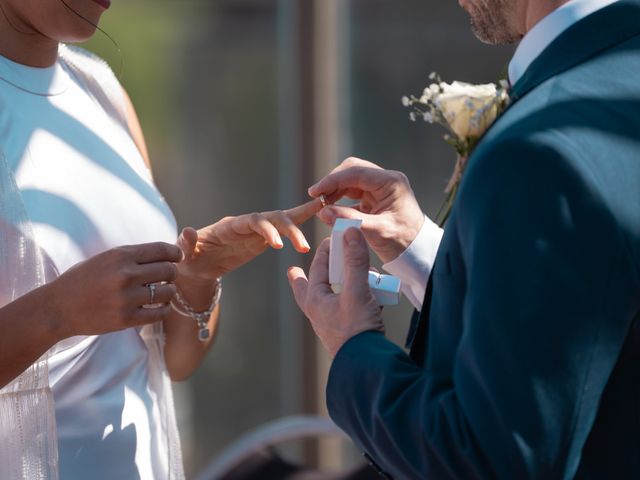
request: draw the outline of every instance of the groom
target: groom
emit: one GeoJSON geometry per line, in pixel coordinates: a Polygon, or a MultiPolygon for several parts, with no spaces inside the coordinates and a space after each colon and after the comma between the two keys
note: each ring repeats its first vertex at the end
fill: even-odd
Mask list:
{"type": "Polygon", "coordinates": [[[403,175],[351,158],[309,190],[312,196],[325,195],[330,203],[345,194],[360,199],[359,210],[330,205],[319,214],[330,225],[337,216],[363,218],[362,234],[353,228],[344,234],[345,282],[342,295],[334,295],[327,282],[328,242],[320,245],[307,279],[301,268],[291,268],[288,275],[297,301],[323,343],[334,357],[327,388],[327,402],[332,419],[391,477],[398,479],[640,479],[640,0],[461,0],[479,39],[493,44],[521,41],[509,69],[512,105],[485,135],[470,159],[443,236],[430,220],[424,218],[403,175]],[[368,253],[366,240],[392,272],[404,279],[406,295],[421,312],[410,335],[411,355],[384,338],[382,317],[367,285],[368,253]]]}

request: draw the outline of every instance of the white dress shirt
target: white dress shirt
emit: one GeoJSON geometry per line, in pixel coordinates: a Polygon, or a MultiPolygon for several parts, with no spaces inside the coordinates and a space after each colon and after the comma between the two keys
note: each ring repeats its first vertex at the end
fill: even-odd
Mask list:
{"type": "Polygon", "coordinates": [[[618,0],[571,0],[556,9],[533,26],[520,42],[510,63],[508,71],[510,83],[514,85],[522,76],[534,60],[561,34],[575,23],[593,13],[613,3],[618,0]]]}
{"type": "MultiPolygon", "coordinates": [[[[561,34],[574,24],[592,13],[613,3],[618,0],[571,0],[556,9],[537,23],[524,37],[520,43],[509,65],[509,78],[512,85],[518,81],[536,58],[561,34]]],[[[427,218],[421,230],[410,246],[397,258],[382,266],[385,270],[402,280],[402,291],[416,309],[421,310],[427,282],[443,233],[442,229],[427,218]]]]}
{"type": "Polygon", "coordinates": [[[432,268],[443,233],[443,230],[427,217],[425,215],[425,221],[420,231],[414,240],[404,252],[392,261],[382,266],[386,271],[401,279],[402,284],[401,289],[410,302],[420,311],[421,308],[428,278],[432,268]]]}

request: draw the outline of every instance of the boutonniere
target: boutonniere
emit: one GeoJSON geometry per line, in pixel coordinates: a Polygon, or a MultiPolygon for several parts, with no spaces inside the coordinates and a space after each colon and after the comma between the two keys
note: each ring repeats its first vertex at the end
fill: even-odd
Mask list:
{"type": "Polygon", "coordinates": [[[436,82],[425,88],[421,97],[402,97],[403,105],[414,109],[410,114],[411,121],[415,121],[420,118],[429,123],[439,123],[448,130],[443,139],[454,148],[458,155],[452,175],[445,189],[445,200],[437,215],[436,221],[441,228],[448,217],[457,193],[460,181],[468,159],[481,138],[509,104],[508,85],[506,81],[495,84],[476,85],[455,81],[450,84],[441,81],[437,74],[433,73],[428,77],[436,82]]]}

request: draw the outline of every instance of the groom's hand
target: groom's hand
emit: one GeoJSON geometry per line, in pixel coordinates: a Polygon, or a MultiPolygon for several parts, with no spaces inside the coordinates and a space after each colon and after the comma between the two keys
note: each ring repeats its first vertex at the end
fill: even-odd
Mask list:
{"type": "Polygon", "coordinates": [[[362,230],[369,244],[382,261],[387,263],[398,257],[413,241],[419,232],[424,222],[424,215],[419,206],[406,176],[401,172],[382,169],[373,163],[355,158],[348,158],[328,175],[309,189],[309,194],[316,199],[323,194],[328,204],[332,204],[343,197],[359,200],[358,204],[352,207],[329,205],[322,209],[318,215],[321,220],[331,226],[337,218],[349,218],[362,219],[362,230]]]}
{"type": "Polygon", "coordinates": [[[309,271],[309,279],[300,267],[291,267],[288,272],[289,281],[298,305],[311,322],[312,327],[324,346],[333,357],[345,342],[359,333],[372,330],[384,332],[381,310],[368,285],[369,257],[368,247],[361,232],[353,228],[346,231],[343,237],[345,262],[343,291],[339,295],[333,292],[329,283],[328,271],[330,239],[325,239],[318,249],[309,271]]]}

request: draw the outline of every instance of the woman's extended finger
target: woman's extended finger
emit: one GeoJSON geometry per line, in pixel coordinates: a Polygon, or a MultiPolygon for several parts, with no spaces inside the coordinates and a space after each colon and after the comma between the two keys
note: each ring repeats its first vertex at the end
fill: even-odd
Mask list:
{"type": "Polygon", "coordinates": [[[294,247],[299,252],[306,253],[311,249],[303,233],[293,222],[285,212],[276,212],[269,216],[270,220],[277,229],[281,235],[283,235],[290,239],[294,247]]]}
{"type": "Polygon", "coordinates": [[[310,201],[296,207],[283,211],[291,220],[295,225],[300,225],[304,223],[311,218],[318,212],[323,208],[323,202],[318,198],[310,201]]]}
{"type": "Polygon", "coordinates": [[[238,233],[242,234],[255,233],[261,236],[270,247],[277,249],[281,249],[284,245],[281,237],[277,229],[263,214],[254,213],[244,216],[238,217],[234,223],[234,230],[238,233]]]}

